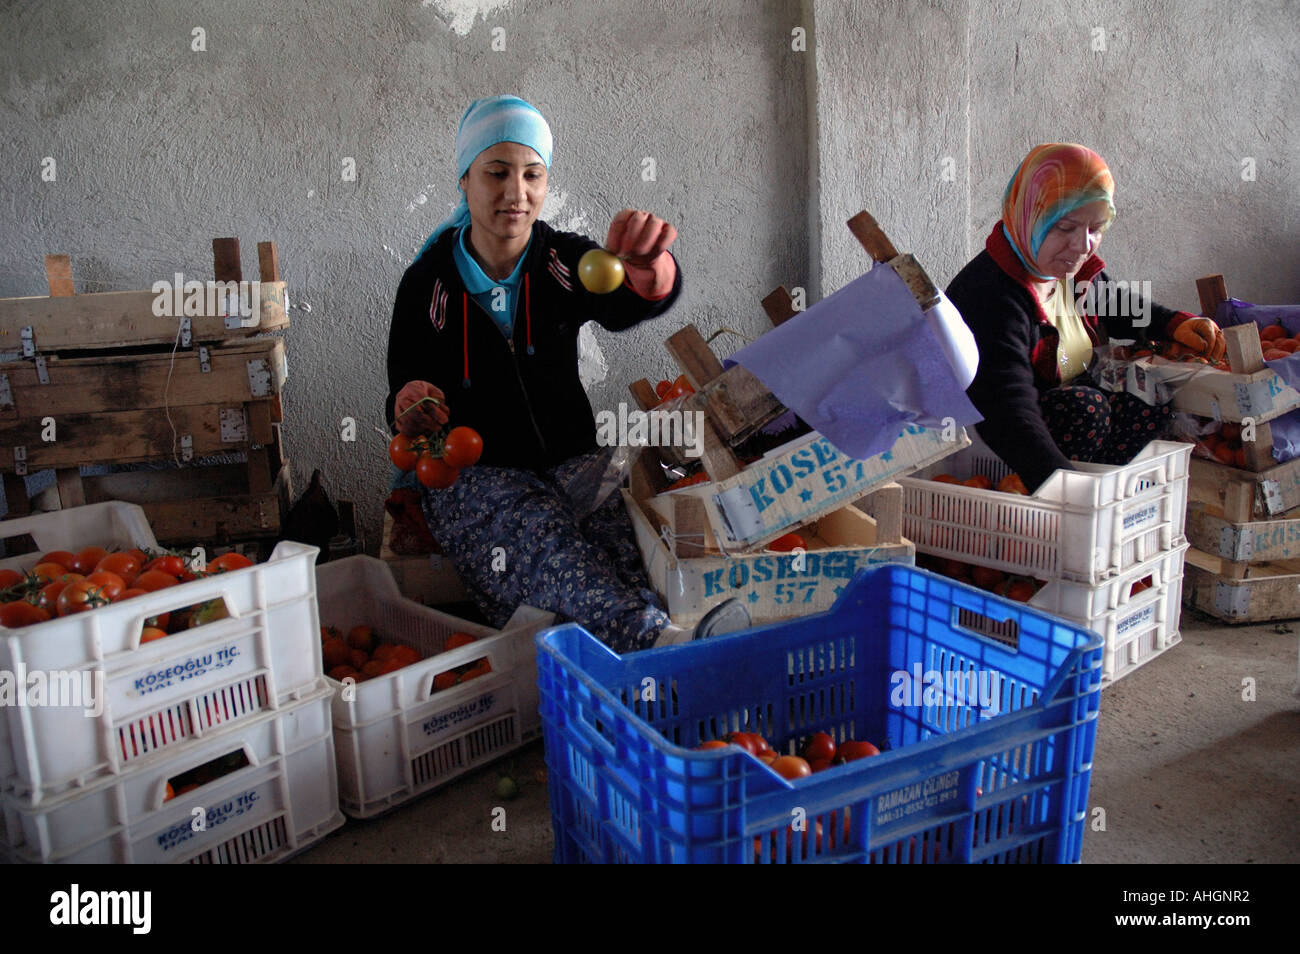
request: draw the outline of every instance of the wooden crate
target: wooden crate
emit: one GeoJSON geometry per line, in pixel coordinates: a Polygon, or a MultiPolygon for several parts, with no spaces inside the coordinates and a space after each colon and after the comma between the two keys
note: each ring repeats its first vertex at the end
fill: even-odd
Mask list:
{"type": "MultiPolygon", "coordinates": [[[[967,446],[969,440],[941,441],[938,434],[919,427],[903,427],[894,448],[867,461],[849,459],[816,433],[799,438],[744,467],[734,449],[787,410],[756,377],[738,364],[726,369],[695,326],[689,324],[666,340],[666,348],[696,392],[681,402],[682,414],[703,413],[701,465],[710,482],[671,492],[670,498],[650,504],[679,528],[705,523],[727,550],[753,550],[800,525],[851,504],[897,478],[967,446]]],[[[864,210],[848,222],[849,228],[875,261],[885,263],[899,274],[923,310],[939,301],[939,291],[911,255],[900,255],[876,221],[864,210]]],[[[636,499],[647,501],[665,491],[668,483],[651,453],[641,457],[634,471],[636,499]]],[[[789,293],[782,286],[762,301],[774,326],[795,315],[789,293]]],[[[633,382],[630,389],[642,411],[651,411],[659,402],[648,380],[633,382]]],[[[657,448],[665,465],[679,465],[687,460],[681,448],[657,448]]]]}
{"type": "MultiPolygon", "coordinates": [[[[35,355],[84,350],[174,344],[180,335],[180,346],[245,337],[289,327],[287,285],[280,279],[277,254],[273,242],[258,243],[260,278],[258,286],[260,305],[257,315],[244,320],[214,312],[188,316],[160,317],[153,311],[160,293],[152,290],[73,294],[70,260],[66,255],[46,255],[46,269],[51,296],[0,299],[0,355],[32,359],[35,355]]],[[[241,282],[238,240],[215,239],[214,244],[215,282],[241,282]]],[[[208,308],[205,286],[204,311],[208,308]]]]}
{"type": "Polygon", "coordinates": [[[1267,519],[1300,507],[1300,458],[1257,472],[1248,471],[1193,456],[1189,469],[1189,502],[1205,504],[1210,510],[1219,510],[1230,523],[1247,523],[1257,519],[1267,519]]]}
{"type": "Polygon", "coordinates": [[[380,559],[388,565],[403,596],[428,605],[442,605],[470,600],[469,596],[449,559],[439,554],[402,555],[394,553],[390,546],[394,521],[393,516],[385,510],[380,559]]]}
{"type": "Polygon", "coordinates": [[[1235,578],[1231,573],[1231,562],[1194,548],[1188,550],[1184,584],[1184,603],[1217,618],[1231,623],[1249,623],[1300,618],[1300,560],[1252,563],[1245,578],[1235,578]]]}
{"type": "Polygon", "coordinates": [[[796,529],[808,547],[802,555],[760,550],[741,553],[723,553],[706,527],[677,527],[649,503],[624,490],[624,500],[651,584],[664,600],[670,616],[678,625],[693,626],[708,610],[732,596],[741,599],[756,624],[827,611],[857,570],[887,562],[914,565],[916,548],[900,535],[902,490],[896,483],[876,494],[879,517],[874,518],[854,507],[842,507],[796,529]]]}
{"type": "MultiPolygon", "coordinates": [[[[279,338],[246,336],[287,325],[286,300],[273,242],[258,244],[263,297],[257,321],[232,323],[219,314],[190,315],[180,339],[177,319],[159,318],[152,312],[153,291],[74,296],[68,256],[45,257],[51,297],[0,300],[0,351],[11,350],[21,358],[0,363],[0,468],[11,515],[27,512],[34,504],[47,510],[113,498],[141,504],[148,515],[161,543],[226,542],[277,536],[292,489],[278,431],[282,420],[281,391],[286,379],[284,341],[279,338]],[[82,477],[82,467],[168,461],[174,468],[82,477]],[[28,501],[22,475],[54,468],[57,483],[34,501],[28,501]],[[243,463],[199,466],[203,457],[228,454],[243,458],[243,463]]],[[[218,282],[240,282],[238,240],[218,239],[213,242],[215,275],[218,282]]]]}

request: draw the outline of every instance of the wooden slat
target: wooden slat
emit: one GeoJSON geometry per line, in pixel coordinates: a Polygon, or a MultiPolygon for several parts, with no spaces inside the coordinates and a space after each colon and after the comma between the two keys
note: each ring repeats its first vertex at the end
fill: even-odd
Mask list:
{"type": "Polygon", "coordinates": [[[706,552],[705,542],[706,538],[707,516],[703,503],[699,498],[683,495],[674,499],[673,527],[676,556],[683,559],[700,556],[706,552]]]}
{"type": "Polygon", "coordinates": [[[636,500],[644,500],[656,495],[666,489],[667,483],[662,471],[653,454],[653,448],[644,448],[634,458],[629,475],[629,489],[636,500]]]}
{"type": "MultiPolygon", "coordinates": [[[[0,471],[13,471],[12,446],[26,446],[29,473],[41,469],[96,464],[125,463],[158,459],[172,460],[173,454],[173,429],[162,409],[148,409],[89,415],[64,415],[57,420],[56,441],[42,441],[42,428],[39,418],[5,426],[10,444],[0,446],[0,471]]],[[[176,433],[175,454],[181,455],[180,435],[192,434],[194,457],[248,448],[249,441],[222,443],[219,410],[230,405],[196,405],[169,409],[176,433]]]]}
{"type": "Polygon", "coordinates": [[[738,459],[727,444],[720,437],[716,429],[706,416],[703,435],[703,449],[702,460],[703,466],[712,481],[722,481],[736,475],[742,468],[738,459]]]}
{"type": "Polygon", "coordinates": [[[280,500],[276,492],[256,495],[141,502],[156,537],[161,544],[186,544],[213,541],[226,541],[254,536],[279,534],[281,524],[280,500]]]}
{"type": "Polygon", "coordinates": [[[850,218],[847,223],[850,230],[868,253],[876,262],[886,262],[897,257],[899,253],[893,244],[873,217],[865,210],[850,218]]]}
{"type": "Polygon", "coordinates": [[[31,506],[27,493],[25,481],[23,477],[11,472],[4,472],[3,477],[3,487],[8,510],[6,515],[10,517],[22,516],[31,512],[31,506]]]}
{"type": "Polygon", "coordinates": [[[259,272],[261,282],[277,282],[281,281],[278,259],[278,254],[274,241],[263,241],[258,243],[259,272]]]}
{"type": "Polygon", "coordinates": [[[1251,521],[1255,506],[1255,483],[1238,480],[1228,483],[1224,488],[1224,504],[1223,508],[1225,519],[1232,523],[1245,523],[1251,521]]]}
{"type": "Polygon", "coordinates": [[[1228,299],[1226,285],[1222,275],[1216,274],[1202,277],[1196,283],[1202,314],[1214,319],[1219,303],[1228,299]]]}
{"type": "Polygon", "coordinates": [[[647,379],[642,378],[634,382],[628,387],[641,410],[648,411],[660,403],[654,388],[647,379]]]}
{"type": "Polygon", "coordinates": [[[684,403],[684,409],[702,409],[712,421],[721,439],[733,446],[756,430],[782,414],[786,409],[758,378],[742,366],[735,365],[725,371],[684,403]]]}
{"type": "Polygon", "coordinates": [[[245,402],[245,407],[247,414],[249,437],[251,443],[259,445],[268,445],[274,438],[272,430],[271,402],[267,400],[245,402]]]}
{"type": "Polygon", "coordinates": [[[722,364],[707,344],[697,328],[692,324],[688,324],[666,340],[666,348],[690,383],[697,391],[723,372],[722,364]]]}
{"type": "MultiPolygon", "coordinates": [[[[123,347],[151,344],[173,344],[177,336],[178,318],[155,316],[153,307],[158,295],[151,291],[120,291],[50,298],[42,296],[0,299],[0,354],[21,354],[21,328],[33,327],[36,349],[44,353],[63,351],[123,347]]],[[[261,319],[258,326],[226,329],[225,317],[212,315],[190,317],[194,342],[224,341],[288,327],[289,320],[284,308],[285,284],[281,283],[261,287],[261,319]]]]}
{"type": "Polygon", "coordinates": [[[902,279],[922,310],[927,310],[938,304],[940,297],[938,289],[912,255],[904,254],[891,259],[888,264],[902,279]]]}
{"type": "Polygon", "coordinates": [[[86,498],[80,475],[79,468],[74,466],[70,468],[61,468],[56,471],[56,480],[62,510],[86,505],[86,498]]]}
{"type": "Polygon", "coordinates": [[[1255,441],[1243,441],[1246,467],[1253,471],[1264,471],[1276,465],[1276,461],[1273,455],[1273,437],[1270,423],[1265,422],[1255,426],[1255,441]]]}
{"type": "Polygon", "coordinates": [[[242,272],[239,240],[235,238],[217,238],[212,241],[214,267],[214,277],[216,281],[242,281],[242,272]]]}
{"type": "Polygon", "coordinates": [[[65,254],[50,254],[45,256],[45,265],[47,280],[51,297],[66,297],[73,296],[75,292],[71,268],[70,257],[65,254]]]}
{"type": "Polygon", "coordinates": [[[113,499],[137,503],[153,500],[240,496],[249,494],[247,464],[236,463],[205,466],[188,466],[176,469],[134,471],[81,477],[87,501],[91,503],[113,499]]]}
{"type": "Polygon", "coordinates": [[[903,489],[900,484],[892,482],[883,486],[864,500],[865,506],[876,522],[877,543],[900,543],[902,538],[903,489]]]}
{"type": "Polygon", "coordinates": [[[275,474],[272,470],[270,453],[266,447],[248,449],[246,466],[247,470],[247,482],[249,493],[254,494],[263,494],[271,491],[275,474]]]}
{"type": "Polygon", "coordinates": [[[797,312],[793,305],[792,297],[783,284],[774,290],[762,299],[762,306],[769,319],[774,326],[778,326],[793,317],[797,312]]]}
{"type": "Polygon", "coordinates": [[[1265,366],[1263,360],[1261,344],[1256,327],[1251,324],[1232,326],[1222,329],[1225,337],[1230,368],[1233,373],[1248,374],[1263,370],[1265,366]]]}
{"type": "Polygon", "coordinates": [[[49,384],[40,383],[35,367],[29,362],[6,364],[14,400],[14,411],[6,416],[18,419],[106,412],[124,408],[143,409],[219,403],[237,403],[255,399],[250,390],[248,363],[254,360],[263,361],[270,375],[270,388],[277,395],[284,382],[284,341],[278,338],[264,338],[209,348],[209,372],[202,372],[198,351],[92,357],[50,357],[45,361],[49,384]]]}

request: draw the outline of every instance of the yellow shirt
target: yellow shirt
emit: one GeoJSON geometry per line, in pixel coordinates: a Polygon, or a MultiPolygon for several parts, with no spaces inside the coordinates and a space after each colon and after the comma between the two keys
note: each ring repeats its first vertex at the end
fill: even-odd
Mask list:
{"type": "Polygon", "coordinates": [[[1043,304],[1046,315],[1058,332],[1059,340],[1057,355],[1061,370],[1061,383],[1066,383],[1083,373],[1089,366],[1092,356],[1092,344],[1086,328],[1075,307],[1075,303],[1068,294],[1063,281],[1058,281],[1043,304]]]}

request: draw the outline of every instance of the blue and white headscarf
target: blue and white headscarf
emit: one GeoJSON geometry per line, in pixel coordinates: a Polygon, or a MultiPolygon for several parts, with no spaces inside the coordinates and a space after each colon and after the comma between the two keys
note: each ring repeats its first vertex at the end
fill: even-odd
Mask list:
{"type": "MultiPolygon", "coordinates": [[[[512,142],[533,148],[549,171],[552,154],[552,135],[546,120],[536,108],[517,96],[500,95],[491,98],[476,100],[468,107],[460,122],[456,143],[457,179],[461,179],[481,152],[501,142],[512,142]]],[[[444,231],[461,227],[470,222],[470,214],[465,195],[461,188],[461,200],[455,210],[437,226],[422,248],[420,254],[428,250],[444,231]]]]}

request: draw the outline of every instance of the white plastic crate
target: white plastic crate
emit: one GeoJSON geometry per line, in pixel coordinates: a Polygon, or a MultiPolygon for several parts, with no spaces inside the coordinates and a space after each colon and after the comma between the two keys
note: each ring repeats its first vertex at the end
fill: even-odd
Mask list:
{"type": "Polygon", "coordinates": [[[1188,467],[1192,445],[1179,442],[1153,441],[1132,462],[1120,467],[1078,463],[1075,471],[1057,470],[1031,497],[938,482],[928,479],[946,472],[960,480],[982,474],[996,484],[1010,469],[986,447],[974,446],[911,476],[897,478],[904,489],[903,534],[922,552],[973,562],[1037,579],[1067,579],[1094,585],[1183,544],[1188,491],[1188,467]]]}
{"type": "MultiPolygon", "coordinates": [[[[1183,544],[1096,586],[1065,580],[1050,581],[1027,602],[1029,606],[1095,632],[1104,639],[1101,686],[1107,686],[1180,642],[1181,599],[1184,567],[1189,544],[1183,544]],[[1132,584],[1151,577],[1151,587],[1132,594],[1132,584]]],[[[961,623],[997,639],[1012,635],[984,618],[971,615],[961,623]]]]}
{"type": "MultiPolygon", "coordinates": [[[[317,548],[285,541],[262,564],[185,583],[91,611],[4,632],[0,639],[0,670],[11,673],[22,700],[42,703],[5,705],[0,716],[0,789],[32,805],[65,791],[90,785],[99,776],[118,774],[147,759],[170,754],[212,732],[289,703],[314,690],[322,668],[314,570],[317,548]],[[144,619],[218,597],[225,602],[229,617],[140,646],[144,619]],[[44,683],[44,699],[34,688],[44,683]]],[[[87,540],[122,547],[138,543],[139,527],[125,521],[108,535],[95,521],[105,514],[122,515],[122,509],[103,511],[96,505],[17,520],[44,550],[87,540]],[[85,531],[71,531],[81,510],[88,511],[85,531]],[[66,536],[48,543],[47,524],[66,536]]],[[[17,559],[18,569],[34,564],[38,553],[17,559]]]]}
{"type": "Polygon", "coordinates": [[[106,779],[83,791],[67,793],[34,808],[5,796],[3,839],[15,860],[36,863],[237,863],[278,860],[300,850],[344,823],[339,811],[330,709],[333,688],[320,678],[311,692],[294,705],[261,714],[240,727],[214,735],[174,757],[157,760],[117,777],[106,779]],[[166,784],[191,768],[240,752],[249,763],[194,790],[165,801],[166,784]],[[193,824],[202,816],[201,831],[193,824]]]}
{"type": "Polygon", "coordinates": [[[403,598],[387,564],[368,556],[356,556],[323,564],[317,570],[321,622],[344,632],[356,625],[370,625],[380,640],[412,646],[424,659],[395,671],[348,686],[329,680],[338,690],[333,706],[341,804],[346,814],[360,818],[375,815],[441,785],[540,735],[534,634],[552,623],[554,615],[523,606],[501,631],[474,624],[403,598]],[[461,685],[433,692],[436,675],[488,657],[492,672],[461,685]],[[458,630],[478,637],[477,642],[443,653],[445,639],[458,630]]]}
{"type": "Polygon", "coordinates": [[[0,568],[24,570],[34,565],[39,554],[52,550],[76,550],[89,546],[123,549],[133,547],[157,549],[158,545],[142,508],[137,505],[118,501],[108,501],[62,510],[6,519],[0,523],[0,539],[7,540],[30,535],[37,549],[36,553],[0,559],[0,568]]]}

